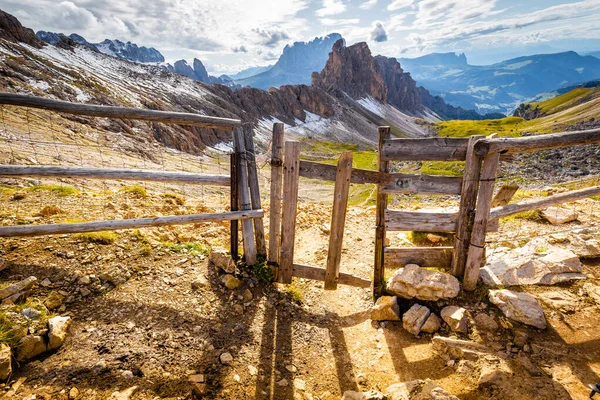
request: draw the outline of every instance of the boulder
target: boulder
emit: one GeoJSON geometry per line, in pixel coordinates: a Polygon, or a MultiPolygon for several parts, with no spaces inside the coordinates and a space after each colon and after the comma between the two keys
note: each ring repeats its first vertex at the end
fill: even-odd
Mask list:
{"type": "Polygon", "coordinates": [[[0,381],[5,381],[11,376],[12,372],[12,366],[11,362],[12,354],[10,346],[6,344],[2,343],[0,346],[0,381]]]}
{"type": "Polygon", "coordinates": [[[44,301],[44,306],[49,310],[54,310],[58,308],[62,305],[64,298],[62,295],[55,291],[52,291],[47,297],[44,301]]]}
{"type": "Polygon", "coordinates": [[[231,256],[226,249],[216,248],[211,250],[209,257],[209,262],[213,264],[216,267],[223,270],[225,272],[230,274],[235,272],[236,267],[234,262],[231,256]]]}
{"type": "Polygon", "coordinates": [[[49,350],[53,350],[57,349],[62,346],[68,334],[68,330],[70,326],[71,322],[71,318],[67,316],[65,317],[58,316],[52,318],[48,320],[48,336],[49,340],[48,347],[49,350]]]}
{"type": "Polygon", "coordinates": [[[475,326],[482,331],[486,331],[494,333],[498,330],[498,324],[493,317],[487,314],[482,312],[477,314],[474,319],[475,326]]]}
{"type": "Polygon", "coordinates": [[[418,304],[414,304],[408,311],[403,314],[402,320],[404,329],[410,333],[416,336],[420,333],[422,327],[425,323],[429,316],[431,312],[427,307],[418,304]]]}
{"type": "Polygon", "coordinates": [[[37,278],[35,276],[31,276],[21,281],[8,286],[0,290],[0,300],[4,299],[17,294],[21,292],[32,288],[37,282],[37,278]]]}
{"type": "Polygon", "coordinates": [[[400,321],[400,312],[398,302],[396,296],[382,296],[377,299],[376,304],[372,307],[371,312],[371,319],[377,321],[384,321],[388,320],[393,321],[400,321]]]}
{"type": "Polygon", "coordinates": [[[569,245],[569,249],[575,253],[578,257],[583,258],[596,258],[600,257],[600,244],[597,239],[589,238],[584,238],[583,235],[574,234],[568,237],[569,245]]]}
{"type": "Polygon", "coordinates": [[[461,307],[453,306],[448,306],[441,310],[441,316],[444,321],[448,324],[451,330],[455,332],[466,333],[468,332],[468,318],[466,309],[461,307]]]}
{"type": "Polygon", "coordinates": [[[439,317],[433,313],[431,313],[421,328],[422,333],[423,332],[430,333],[434,333],[436,332],[440,329],[441,325],[441,321],[439,317]]]}
{"type": "Polygon", "coordinates": [[[551,285],[567,281],[587,278],[582,272],[582,264],[577,255],[569,250],[552,247],[543,255],[535,253],[530,245],[511,251],[491,260],[485,267],[480,270],[480,275],[484,283],[489,286],[544,285],[551,285]]]}
{"type": "Polygon", "coordinates": [[[542,309],[539,303],[535,297],[527,293],[510,291],[512,290],[503,289],[501,290],[490,290],[489,295],[490,302],[498,306],[505,316],[513,320],[542,329],[546,329],[546,320],[542,309]]]}
{"type": "Polygon", "coordinates": [[[234,290],[240,287],[242,283],[242,281],[234,276],[230,274],[227,274],[222,277],[222,281],[225,286],[230,290],[234,290]]]}
{"type": "Polygon", "coordinates": [[[460,285],[457,279],[452,275],[442,272],[428,270],[420,267],[414,264],[409,264],[402,268],[398,269],[389,280],[387,284],[386,291],[391,294],[406,298],[415,298],[428,301],[436,301],[440,299],[444,299],[453,298],[457,296],[460,290],[460,285]]]}
{"type": "Polygon", "coordinates": [[[416,380],[390,385],[384,392],[387,396],[388,400],[459,400],[458,398],[429,379],[424,380],[416,380]]]}
{"type": "Polygon", "coordinates": [[[17,344],[17,352],[16,357],[17,361],[22,361],[30,359],[35,357],[47,351],[47,346],[42,337],[37,335],[27,335],[20,340],[17,344]]]}
{"type": "Polygon", "coordinates": [[[559,225],[574,221],[578,219],[578,213],[572,210],[561,208],[553,207],[549,207],[541,212],[542,216],[553,225],[559,225]]]}

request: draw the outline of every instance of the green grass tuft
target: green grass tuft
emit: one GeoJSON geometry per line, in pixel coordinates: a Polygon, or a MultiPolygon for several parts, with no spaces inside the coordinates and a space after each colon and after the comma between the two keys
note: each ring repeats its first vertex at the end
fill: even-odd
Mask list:
{"type": "Polygon", "coordinates": [[[70,186],[60,185],[35,185],[30,188],[30,190],[35,191],[48,191],[60,196],[69,196],[78,194],[79,192],[78,190],[70,186]]]}
{"type": "Polygon", "coordinates": [[[123,188],[122,187],[121,191],[127,194],[137,198],[145,198],[148,196],[147,192],[145,188],[141,186],[127,186],[123,188]]]}
{"type": "Polygon", "coordinates": [[[290,296],[291,300],[297,304],[301,304],[304,300],[303,294],[301,290],[297,287],[292,284],[293,285],[288,285],[285,289],[285,293],[290,296]]]}
{"type": "Polygon", "coordinates": [[[108,245],[114,243],[118,237],[118,235],[111,231],[101,231],[97,232],[91,232],[81,233],[74,235],[74,238],[85,242],[92,243],[108,245]]]}

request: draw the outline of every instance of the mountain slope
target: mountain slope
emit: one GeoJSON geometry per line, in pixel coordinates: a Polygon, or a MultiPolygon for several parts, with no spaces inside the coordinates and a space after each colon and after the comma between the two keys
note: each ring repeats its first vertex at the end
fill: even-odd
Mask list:
{"type": "Polygon", "coordinates": [[[296,42],[291,46],[287,45],[284,49],[282,54],[276,64],[270,69],[257,75],[235,81],[240,85],[266,89],[283,85],[296,84],[311,84],[311,74],[316,71],[321,71],[325,65],[332,47],[335,42],[343,38],[338,33],[333,33],[323,37],[317,38],[309,42],[296,42]]]}
{"type": "Polygon", "coordinates": [[[499,111],[504,113],[511,112],[520,103],[545,92],[549,92],[561,87],[600,78],[600,59],[590,56],[582,56],[574,52],[547,54],[521,57],[486,66],[474,66],[468,64],[464,55],[457,56],[453,53],[441,54],[434,54],[414,59],[400,59],[405,70],[409,71],[418,84],[425,87],[434,94],[440,94],[447,103],[469,109],[476,109],[481,112],[499,111]]]}

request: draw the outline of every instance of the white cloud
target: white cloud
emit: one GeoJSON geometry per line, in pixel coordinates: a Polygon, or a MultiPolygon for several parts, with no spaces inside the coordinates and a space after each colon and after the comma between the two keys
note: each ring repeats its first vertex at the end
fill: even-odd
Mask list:
{"type": "Polygon", "coordinates": [[[360,23],[360,19],[357,18],[353,19],[346,19],[326,18],[322,18],[318,20],[322,23],[321,24],[328,27],[333,26],[353,25],[357,25],[360,23]]]}
{"type": "Polygon", "coordinates": [[[388,36],[383,25],[380,21],[376,21],[372,24],[373,28],[370,35],[370,39],[376,42],[384,42],[388,40],[388,36]]]}
{"type": "Polygon", "coordinates": [[[376,5],[378,1],[379,0],[369,0],[359,6],[361,7],[359,8],[364,9],[369,9],[376,5]]]}
{"type": "Polygon", "coordinates": [[[346,6],[342,0],[322,0],[322,8],[318,9],[315,13],[318,17],[323,17],[338,14],[343,12],[346,10],[346,6]]]}
{"type": "Polygon", "coordinates": [[[393,0],[387,7],[388,10],[392,11],[410,7],[414,4],[415,0],[393,0]]]}

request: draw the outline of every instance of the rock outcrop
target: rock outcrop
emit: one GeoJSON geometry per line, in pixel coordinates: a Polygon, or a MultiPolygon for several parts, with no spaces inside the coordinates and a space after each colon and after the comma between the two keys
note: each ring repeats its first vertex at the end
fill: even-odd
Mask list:
{"type": "Polygon", "coordinates": [[[399,62],[394,58],[390,58],[378,55],[374,58],[377,70],[382,77],[387,87],[387,102],[400,110],[410,111],[414,112],[423,110],[421,96],[417,88],[416,82],[412,78],[409,73],[403,71],[399,62]]]}
{"type": "Polygon", "coordinates": [[[511,291],[504,289],[502,290],[490,290],[489,295],[490,302],[497,306],[503,312],[505,316],[518,322],[533,326],[540,329],[545,329],[547,325],[543,311],[539,303],[535,297],[527,293],[511,291]]]}
{"type": "Polygon", "coordinates": [[[39,48],[43,47],[43,42],[35,34],[33,30],[22,26],[22,25],[17,18],[1,10],[0,11],[0,38],[2,38],[13,41],[22,42],[34,47],[39,48]]]}
{"type": "Polygon", "coordinates": [[[413,264],[409,264],[404,267],[397,270],[388,281],[386,291],[391,294],[406,298],[416,298],[421,300],[434,301],[456,297],[460,290],[460,285],[457,279],[452,275],[442,272],[428,270],[413,264]]]}

